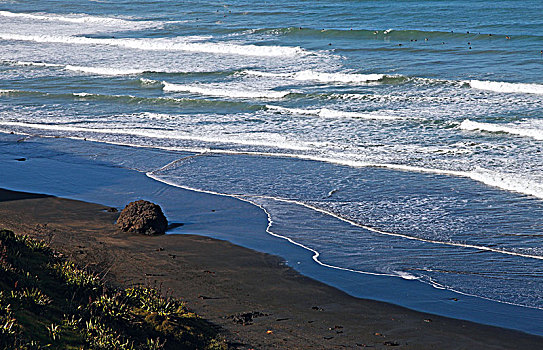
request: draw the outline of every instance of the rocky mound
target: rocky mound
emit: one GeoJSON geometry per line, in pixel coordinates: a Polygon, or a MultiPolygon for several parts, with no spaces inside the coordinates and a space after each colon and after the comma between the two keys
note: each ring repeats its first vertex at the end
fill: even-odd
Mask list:
{"type": "Polygon", "coordinates": [[[130,203],[122,210],[117,222],[117,226],[122,230],[126,232],[137,233],[147,235],[157,235],[164,234],[168,226],[168,222],[159,205],[143,200],[139,200],[130,203]]]}

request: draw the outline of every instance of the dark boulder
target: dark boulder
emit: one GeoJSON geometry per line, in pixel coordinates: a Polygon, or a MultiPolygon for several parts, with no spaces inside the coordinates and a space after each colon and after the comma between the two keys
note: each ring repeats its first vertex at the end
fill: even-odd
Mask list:
{"type": "Polygon", "coordinates": [[[117,226],[122,230],[126,232],[137,233],[147,235],[157,235],[164,234],[168,226],[167,220],[159,206],[153,203],[143,200],[139,200],[130,203],[122,210],[117,221],[117,226]]]}

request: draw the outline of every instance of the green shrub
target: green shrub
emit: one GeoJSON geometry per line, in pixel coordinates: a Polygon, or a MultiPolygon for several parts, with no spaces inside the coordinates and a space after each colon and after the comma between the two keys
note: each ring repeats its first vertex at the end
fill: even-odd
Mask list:
{"type": "Polygon", "coordinates": [[[110,320],[123,321],[129,321],[131,318],[130,308],[125,299],[122,293],[118,292],[111,296],[106,294],[102,295],[96,300],[92,302],[90,306],[91,310],[103,317],[104,317],[110,320]]]}
{"type": "Polygon", "coordinates": [[[73,262],[67,261],[53,263],[50,267],[54,272],[59,277],[69,286],[77,290],[91,292],[89,291],[95,292],[101,290],[103,285],[101,279],[95,275],[77,267],[73,262]]]}
{"type": "Polygon", "coordinates": [[[46,295],[37,288],[33,288],[29,289],[25,288],[21,290],[12,290],[10,294],[10,298],[12,301],[16,301],[22,304],[30,303],[32,305],[40,306],[44,306],[50,304],[52,300],[46,295]]]}
{"type": "Polygon", "coordinates": [[[156,313],[161,316],[171,316],[184,313],[186,310],[183,303],[173,298],[166,297],[162,297],[160,293],[157,289],[138,286],[138,287],[129,288],[125,290],[126,295],[134,306],[153,313],[156,313]]]}
{"type": "Polygon", "coordinates": [[[108,288],[98,276],[62,258],[41,241],[36,241],[26,236],[18,236],[9,231],[0,230],[0,349],[104,349],[136,350],[181,349],[227,349],[227,343],[215,339],[217,332],[208,322],[188,311],[180,300],[167,296],[163,296],[158,289],[146,287],[136,287],[123,290],[108,288]]]}

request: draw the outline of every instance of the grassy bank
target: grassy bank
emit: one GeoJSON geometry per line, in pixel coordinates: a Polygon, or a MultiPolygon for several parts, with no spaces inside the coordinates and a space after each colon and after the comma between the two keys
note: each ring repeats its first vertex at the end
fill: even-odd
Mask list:
{"type": "Polygon", "coordinates": [[[215,327],[188,310],[180,300],[163,296],[157,289],[141,286],[122,290],[108,287],[98,276],[77,266],[59,255],[42,242],[4,230],[0,230],[0,348],[5,349],[214,349],[227,349],[227,344],[219,338],[215,327]]]}

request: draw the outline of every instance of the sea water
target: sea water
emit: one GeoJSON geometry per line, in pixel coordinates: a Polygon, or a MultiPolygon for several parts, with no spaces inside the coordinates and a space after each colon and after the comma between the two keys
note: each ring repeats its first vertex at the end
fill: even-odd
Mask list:
{"type": "Polygon", "coordinates": [[[135,152],[143,146],[169,152],[163,157],[110,158],[116,166],[141,169],[151,178],[175,186],[235,197],[259,206],[269,217],[268,233],[309,249],[316,263],[341,271],[407,279],[487,300],[543,311],[543,17],[543,4],[538,1],[383,1],[183,1],[31,1],[1,0],[0,9],[0,132],[84,139],[133,147],[135,152]]]}

